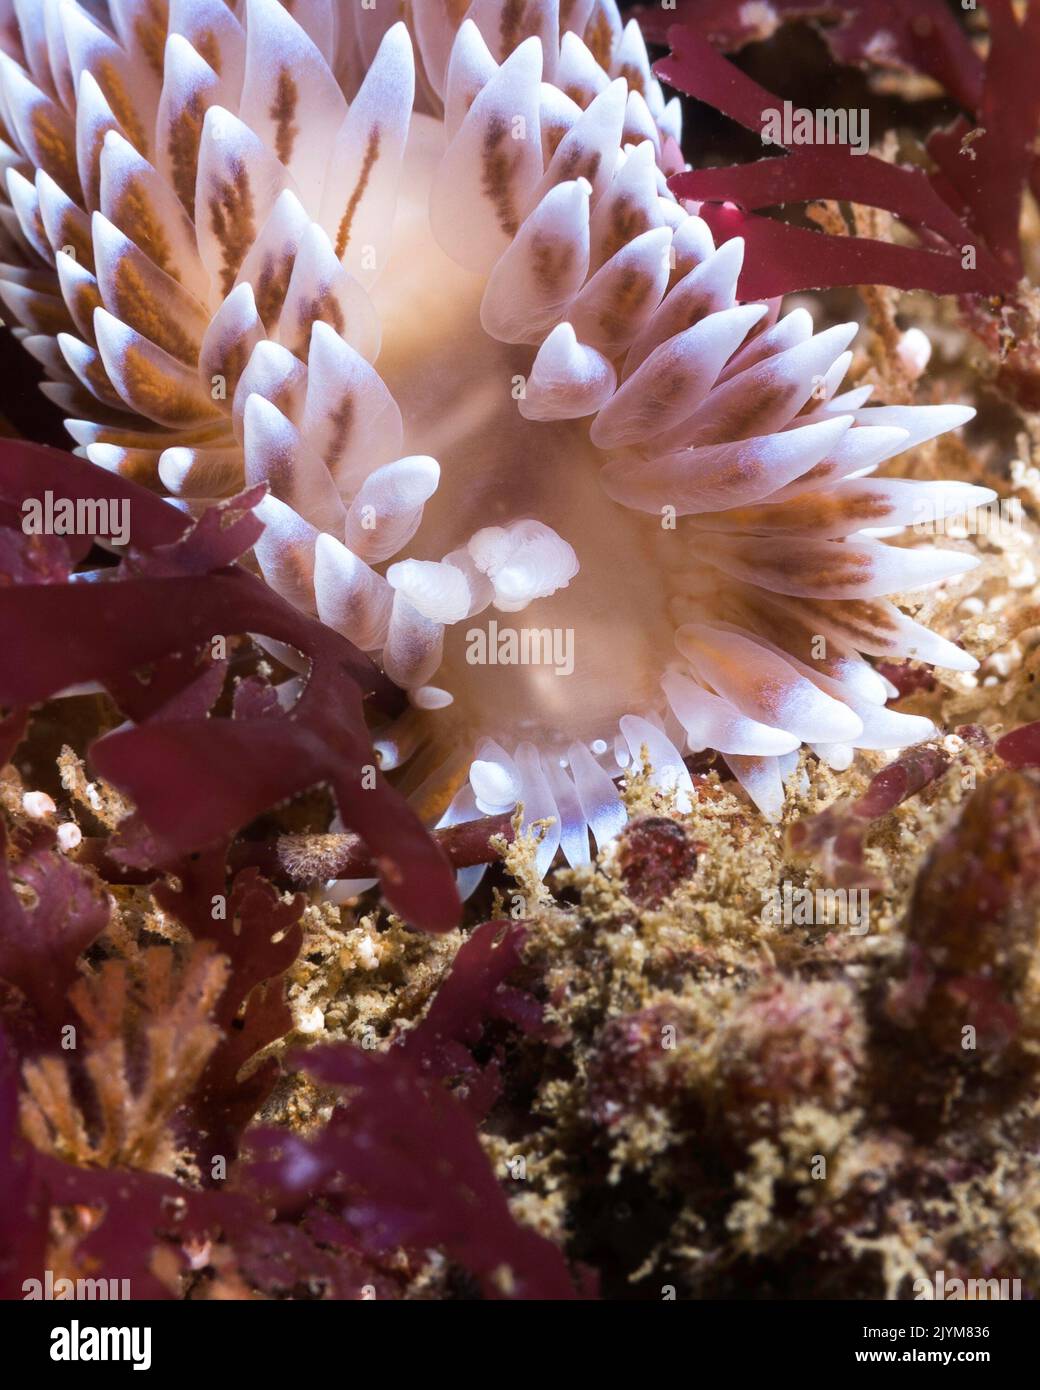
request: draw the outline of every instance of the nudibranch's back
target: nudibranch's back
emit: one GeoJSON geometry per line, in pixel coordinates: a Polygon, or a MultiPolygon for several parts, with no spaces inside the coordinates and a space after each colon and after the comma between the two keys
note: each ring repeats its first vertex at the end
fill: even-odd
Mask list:
{"type": "Polygon", "coordinates": [[[560,846],[573,864],[617,832],[625,816],[614,780],[646,750],[658,780],[687,796],[686,751],[716,748],[762,810],[777,815],[801,744],[840,769],[858,748],[894,749],[930,735],[930,721],[886,709],[892,689],[863,654],[973,668],[968,654],[904,616],[885,596],[955,576],[974,562],[962,552],[888,546],[869,532],[942,518],[990,499],[987,489],[872,477],[881,462],[970,418],[962,407],[867,407],[867,388],[842,392],[855,324],[815,333],[807,312],[736,300],[742,243],[714,246],[705,223],[670,194],[665,178],[680,164],[678,101],[664,102],[635,21],[623,28],[612,0],[555,4],[413,0],[408,24],[333,0],[171,0],[109,0],[0,0],[8,245],[0,292],[89,458],[193,504],[267,480],[258,562],[269,584],[374,654],[411,696],[408,714],[377,734],[380,751],[431,818],[458,821],[524,804],[526,819],[554,818],[540,851],[543,870],[560,846]]]}

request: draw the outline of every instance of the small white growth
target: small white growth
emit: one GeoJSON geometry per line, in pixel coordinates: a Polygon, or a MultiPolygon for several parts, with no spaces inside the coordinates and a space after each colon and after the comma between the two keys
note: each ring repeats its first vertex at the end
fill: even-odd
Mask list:
{"type": "Polygon", "coordinates": [[[56,836],[59,848],[64,852],[68,853],[77,848],[82,841],[82,833],[78,825],[71,821],[62,823],[58,828],[56,836]]]}
{"type": "Polygon", "coordinates": [[[363,969],[367,971],[375,971],[380,965],[380,955],[376,945],[370,936],[364,935],[360,941],[356,949],[357,958],[363,969]]]}
{"type": "Polygon", "coordinates": [[[928,337],[921,329],[913,327],[903,333],[896,347],[896,354],[901,365],[908,376],[914,381],[923,374],[931,358],[932,346],[928,337]]]}
{"type": "Polygon", "coordinates": [[[322,1032],[325,1024],[324,1015],[321,1009],[316,1006],[301,1013],[296,1020],[297,1031],[306,1035],[316,1035],[322,1032]]]}
{"type": "Polygon", "coordinates": [[[48,794],[38,791],[32,791],[24,794],[22,800],[23,811],[31,818],[37,820],[43,820],[55,814],[56,806],[53,800],[48,794]]]}

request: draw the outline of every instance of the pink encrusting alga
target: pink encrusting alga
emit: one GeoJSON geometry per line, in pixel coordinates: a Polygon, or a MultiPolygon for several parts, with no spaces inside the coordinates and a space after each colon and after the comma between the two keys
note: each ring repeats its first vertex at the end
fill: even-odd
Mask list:
{"type": "Polygon", "coordinates": [[[664,102],[635,22],[623,27],[612,0],[455,3],[415,0],[402,23],[389,3],[370,10],[329,0],[96,0],[0,0],[0,95],[11,241],[0,291],[90,460],[153,485],[188,506],[267,481],[256,561],[272,587],[373,654],[411,698],[407,714],[377,734],[382,757],[430,820],[459,821],[524,805],[526,820],[553,819],[539,851],[543,871],[560,846],[573,864],[617,832],[625,818],[615,779],[647,753],[658,781],[687,796],[686,751],[716,748],[760,807],[774,815],[801,744],[840,769],[858,748],[896,749],[929,736],[931,722],[885,708],[894,690],[863,654],[973,669],[970,655],[905,616],[884,596],[933,584],[970,568],[972,557],[927,544],[889,547],[870,532],[941,519],[991,499],[986,488],[870,477],[883,461],[971,418],[966,407],[867,407],[868,388],[841,392],[855,324],[815,332],[808,312],[735,300],[743,244],[714,245],[706,225],[666,184],[680,166],[678,101],[664,102]]]}

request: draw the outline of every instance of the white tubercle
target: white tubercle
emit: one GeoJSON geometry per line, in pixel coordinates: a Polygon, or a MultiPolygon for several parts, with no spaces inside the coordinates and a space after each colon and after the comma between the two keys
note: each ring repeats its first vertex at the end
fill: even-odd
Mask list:
{"type": "Polygon", "coordinates": [[[451,564],[410,559],[391,565],[387,571],[387,579],[391,587],[405,596],[415,609],[431,621],[448,624],[456,622],[467,616],[471,605],[470,587],[463,572],[451,564]]]}
{"type": "Polygon", "coordinates": [[[503,612],[519,612],[534,599],[546,597],[567,585],[578,571],[578,561],[573,547],[548,526],[533,520],[513,522],[508,527],[490,527],[477,532],[469,541],[468,549],[477,567],[491,581],[494,592],[494,606],[503,612]]]}

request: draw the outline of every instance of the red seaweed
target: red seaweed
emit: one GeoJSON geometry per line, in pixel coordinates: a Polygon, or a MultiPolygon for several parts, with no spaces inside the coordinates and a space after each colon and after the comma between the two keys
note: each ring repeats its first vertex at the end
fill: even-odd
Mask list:
{"type": "MultiPolygon", "coordinates": [[[[1018,226],[1023,194],[1040,183],[1034,140],[1040,127],[1040,91],[1031,76],[1040,57],[1040,9],[1031,5],[1019,22],[1008,0],[991,0],[986,4],[991,42],[984,62],[944,5],[935,0],[916,7],[843,0],[814,4],[782,1],[767,8],[778,24],[795,17],[838,21],[821,29],[840,61],[924,72],[942,84],[964,113],[950,128],[933,132],[926,145],[934,170],[899,165],[840,146],[799,147],[746,164],[681,171],[669,182],[678,196],[704,202],[701,212],[719,241],[740,234],[748,244],[739,293],[748,300],[803,290],[872,283],[966,296],[969,324],[995,348],[1001,341],[1001,328],[990,311],[1013,299],[1023,268],[1018,226]],[[833,236],[762,215],[763,210],[831,198],[885,210],[916,234],[918,245],[895,244],[863,236],[833,236]]],[[[670,45],[670,54],[655,65],[656,75],[759,134],[764,111],[782,108],[783,99],[746,76],[717,50],[732,51],[763,33],[764,6],[721,6],[711,0],[680,0],[668,29],[658,18],[649,24],[651,36],[670,45]]],[[[1009,362],[1004,375],[1027,372],[1029,363],[1009,362]]]]}

